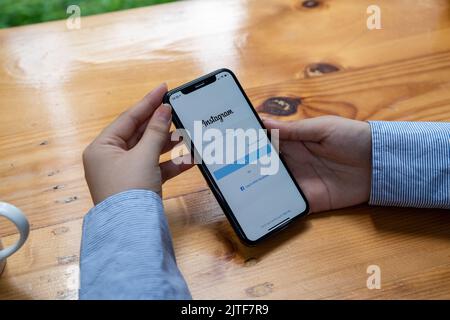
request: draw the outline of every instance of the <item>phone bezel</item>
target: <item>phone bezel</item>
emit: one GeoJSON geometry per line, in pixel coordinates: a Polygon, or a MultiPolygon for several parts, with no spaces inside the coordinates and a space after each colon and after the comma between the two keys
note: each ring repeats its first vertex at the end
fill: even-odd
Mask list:
{"type": "MultiPolygon", "coordinates": [[[[207,182],[211,190],[228,220],[236,233],[243,242],[248,245],[255,245],[259,243],[274,234],[280,232],[299,218],[305,216],[309,213],[310,207],[307,199],[285,162],[281,153],[278,154],[281,162],[287,171],[290,177],[303,199],[306,205],[305,210],[287,221],[286,223],[282,224],[255,240],[248,239],[230,207],[220,189],[214,180],[212,175],[206,165],[203,161],[198,165],[203,176],[207,182]]],[[[173,89],[167,92],[163,99],[164,103],[170,104],[170,98],[173,94],[189,87],[195,86],[209,78],[223,72],[228,72],[233,78],[233,79],[262,128],[265,129],[264,125],[258,114],[252,104],[247,95],[243,89],[236,76],[232,71],[226,68],[221,68],[173,89]]],[[[175,110],[172,106],[172,120],[176,128],[185,129],[175,110]]],[[[197,153],[196,148],[191,140],[191,150],[197,153]]],[[[271,142],[270,132],[266,131],[269,141],[271,142]]]]}

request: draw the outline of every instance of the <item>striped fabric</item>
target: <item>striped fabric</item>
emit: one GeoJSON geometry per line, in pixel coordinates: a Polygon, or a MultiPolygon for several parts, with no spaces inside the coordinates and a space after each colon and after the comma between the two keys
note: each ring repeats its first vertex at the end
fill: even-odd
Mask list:
{"type": "Polygon", "coordinates": [[[369,204],[374,205],[426,208],[441,208],[450,209],[450,123],[409,122],[369,121],[372,133],[372,173],[371,192],[369,204]]]}
{"type": "Polygon", "coordinates": [[[79,299],[190,299],[191,297],[187,286],[176,264],[170,232],[163,209],[161,198],[155,192],[144,190],[130,190],[111,196],[93,208],[84,218],[80,260],[80,284],[79,299]]]}

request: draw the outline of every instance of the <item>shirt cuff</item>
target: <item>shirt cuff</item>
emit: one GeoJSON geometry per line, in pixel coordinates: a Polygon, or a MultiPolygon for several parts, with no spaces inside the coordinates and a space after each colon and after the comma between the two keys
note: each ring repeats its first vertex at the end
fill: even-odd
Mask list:
{"type": "Polygon", "coordinates": [[[135,189],[119,193],[109,197],[90,210],[84,219],[80,259],[80,299],[187,299],[191,298],[188,288],[176,264],[170,233],[160,196],[152,191],[135,189]]]}
{"type": "Polygon", "coordinates": [[[369,204],[373,205],[414,207],[423,208],[450,208],[450,123],[411,122],[369,121],[372,135],[372,173],[371,192],[369,204]]]}

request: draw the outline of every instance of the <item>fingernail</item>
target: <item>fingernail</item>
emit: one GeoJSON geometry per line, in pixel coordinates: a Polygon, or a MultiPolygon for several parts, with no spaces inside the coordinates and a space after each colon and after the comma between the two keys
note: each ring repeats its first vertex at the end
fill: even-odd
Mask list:
{"type": "Polygon", "coordinates": [[[155,116],[159,119],[164,122],[170,122],[171,120],[171,106],[167,104],[163,104],[162,106],[158,108],[156,113],[155,116]]]}

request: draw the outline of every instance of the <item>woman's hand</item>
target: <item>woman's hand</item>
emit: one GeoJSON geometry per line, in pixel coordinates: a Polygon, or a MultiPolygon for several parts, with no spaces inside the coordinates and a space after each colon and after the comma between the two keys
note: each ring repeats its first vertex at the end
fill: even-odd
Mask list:
{"type": "Polygon", "coordinates": [[[333,116],[325,116],[290,122],[278,121],[270,119],[264,119],[265,126],[269,129],[280,129],[280,150],[297,181],[304,192],[310,204],[311,212],[317,212],[341,208],[360,204],[368,201],[370,195],[371,177],[371,135],[369,123],[333,116]]]}
{"type": "Polygon", "coordinates": [[[171,108],[167,105],[161,105],[163,96],[167,91],[166,85],[162,84],[147,95],[133,107],[120,115],[115,121],[102,131],[98,137],[86,148],[83,154],[83,160],[86,178],[94,204],[98,203],[114,194],[131,189],[145,189],[153,191],[161,195],[162,183],[167,180],[190,168],[193,164],[186,164],[190,161],[180,161],[174,162],[170,160],[159,164],[160,155],[171,150],[177,142],[169,141],[169,130],[171,123],[171,108]],[[178,165],[174,163],[183,163],[178,165]]]}

